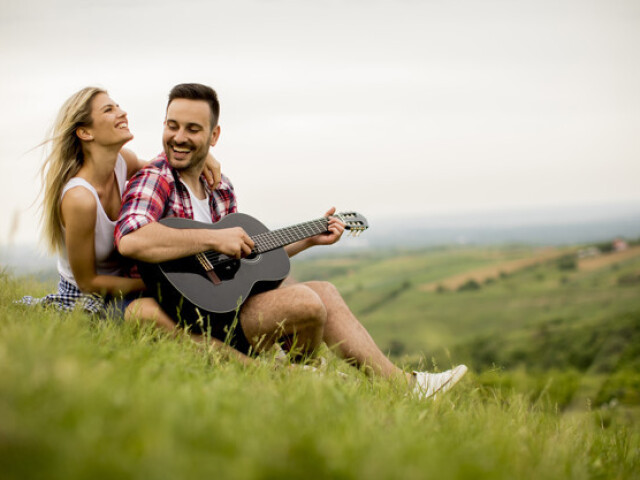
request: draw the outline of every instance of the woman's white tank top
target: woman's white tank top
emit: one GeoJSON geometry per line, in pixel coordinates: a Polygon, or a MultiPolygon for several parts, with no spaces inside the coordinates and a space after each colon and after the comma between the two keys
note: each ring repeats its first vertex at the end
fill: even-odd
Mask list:
{"type": "MultiPolygon", "coordinates": [[[[117,275],[121,274],[120,263],[114,244],[114,230],[117,221],[111,220],[105,212],[95,188],[87,181],[78,177],[72,177],[63,188],[61,199],[69,189],[79,186],[84,187],[92,193],[96,200],[95,248],[96,274],[101,275],[117,275]]],[[[58,271],[64,279],[77,286],[69,263],[66,245],[64,243],[58,259],[58,271]]],[[[122,197],[127,177],[127,164],[122,156],[118,155],[114,171],[121,197],[122,197]]]]}

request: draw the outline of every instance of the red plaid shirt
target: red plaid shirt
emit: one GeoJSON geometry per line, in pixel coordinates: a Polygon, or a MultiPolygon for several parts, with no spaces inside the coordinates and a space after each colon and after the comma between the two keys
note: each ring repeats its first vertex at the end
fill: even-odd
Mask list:
{"type": "MultiPolygon", "coordinates": [[[[163,152],[152,162],[131,177],[122,200],[122,205],[114,236],[117,245],[123,236],[136,230],[147,224],[163,218],[172,216],[193,219],[193,209],[188,191],[178,176],[177,172],[171,168],[163,152]]],[[[206,191],[209,196],[212,221],[216,222],[226,215],[237,211],[236,199],[233,187],[228,178],[223,175],[221,182],[216,190],[212,191],[203,179],[206,191]]]]}

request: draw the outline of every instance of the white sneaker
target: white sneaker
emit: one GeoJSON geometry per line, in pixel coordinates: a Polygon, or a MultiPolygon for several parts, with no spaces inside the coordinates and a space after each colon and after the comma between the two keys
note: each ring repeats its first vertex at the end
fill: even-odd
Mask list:
{"type": "Polygon", "coordinates": [[[435,398],[436,393],[444,393],[450,389],[464,376],[468,368],[464,365],[458,365],[452,369],[441,373],[413,372],[416,381],[413,391],[415,395],[422,399],[426,399],[431,397],[435,398]]]}

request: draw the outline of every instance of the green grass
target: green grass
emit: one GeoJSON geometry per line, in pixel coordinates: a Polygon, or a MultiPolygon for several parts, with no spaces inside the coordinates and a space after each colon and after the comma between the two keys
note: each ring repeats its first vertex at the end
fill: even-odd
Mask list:
{"type": "MultiPolygon", "coordinates": [[[[571,273],[568,284],[551,267],[522,272],[473,292],[418,294],[416,289],[391,295],[404,282],[433,276],[416,271],[411,277],[411,261],[387,274],[389,298],[365,315],[376,339],[384,338],[383,318],[392,323],[393,337],[413,345],[411,336],[422,329],[408,324],[416,313],[440,309],[451,320],[465,310],[472,317],[437,325],[441,340],[431,340],[434,350],[453,352],[438,362],[443,368],[470,352],[463,349],[493,333],[500,341],[485,350],[493,355],[502,347],[522,350],[513,366],[478,364],[457,388],[435,401],[424,402],[406,395],[406,384],[369,379],[325,351],[329,363],[320,373],[284,368],[267,355],[248,367],[220,358],[217,353],[182,337],[175,339],[140,325],[94,320],[79,312],[65,314],[13,305],[12,300],[26,293],[43,293],[53,287],[0,274],[0,479],[257,478],[487,479],[638,478],[640,459],[637,410],[631,394],[625,403],[592,397],[589,393],[622,388],[638,393],[633,374],[638,373],[638,342],[615,352],[615,369],[580,369],[565,363],[547,368],[530,368],[537,355],[547,355],[529,341],[528,330],[547,325],[550,342],[570,338],[572,321],[585,329],[604,329],[611,314],[633,330],[633,298],[616,281],[619,274],[637,269],[632,265],[586,277],[571,273]],[[500,322],[510,315],[490,311],[502,309],[509,297],[512,312],[530,312],[500,332],[500,322]],[[482,318],[492,323],[464,332],[482,318]],[[462,333],[460,343],[452,342],[456,330],[462,333]],[[604,287],[614,293],[596,295],[604,287]],[[349,372],[346,380],[335,371],[349,372]]],[[[367,259],[338,275],[362,275],[363,286],[374,271],[384,275],[384,268],[367,259]]],[[[455,252],[444,252],[439,265],[440,272],[462,272],[462,261],[454,259],[455,252]]],[[[420,347],[421,338],[399,360],[418,357],[430,364],[431,354],[420,347]]],[[[466,251],[468,264],[479,265],[487,253],[466,251]]],[[[605,331],[614,349],[626,329],[605,331]]],[[[429,268],[426,258],[412,263],[418,268],[429,268]]]]}

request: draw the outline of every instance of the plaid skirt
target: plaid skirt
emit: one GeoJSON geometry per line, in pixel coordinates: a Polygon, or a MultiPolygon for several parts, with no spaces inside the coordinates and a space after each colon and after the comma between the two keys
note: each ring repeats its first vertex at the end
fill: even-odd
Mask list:
{"type": "Polygon", "coordinates": [[[40,298],[36,298],[31,296],[25,296],[15,303],[30,305],[51,306],[62,311],[70,311],[78,307],[91,314],[96,314],[102,316],[106,314],[106,303],[104,298],[97,294],[88,294],[82,292],[73,284],[60,277],[57,293],[53,293],[40,298]]]}

